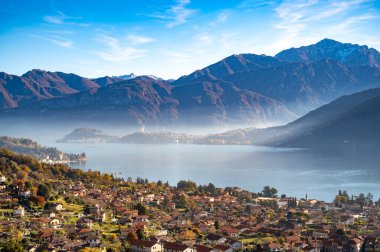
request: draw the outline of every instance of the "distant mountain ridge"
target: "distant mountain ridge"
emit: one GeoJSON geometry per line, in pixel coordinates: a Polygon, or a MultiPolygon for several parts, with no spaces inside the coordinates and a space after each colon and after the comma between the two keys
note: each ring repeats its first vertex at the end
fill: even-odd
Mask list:
{"type": "Polygon", "coordinates": [[[379,129],[380,121],[380,88],[363,91],[340,98],[311,112],[295,121],[287,125],[270,129],[265,134],[272,137],[264,137],[260,144],[279,146],[315,148],[339,148],[344,147],[357,148],[378,146],[380,143],[380,133],[379,129]]]}
{"type": "Polygon", "coordinates": [[[380,87],[380,53],[372,48],[325,39],[316,44],[282,51],[274,57],[263,55],[248,54],[232,55],[216,63],[170,82],[153,76],[136,76],[128,75],[116,77],[105,77],[90,79],[73,74],[33,70],[21,76],[17,76],[0,73],[0,82],[0,117],[19,117],[64,118],[68,120],[77,120],[82,119],[90,121],[116,122],[141,125],[194,124],[214,125],[227,124],[243,124],[252,126],[280,124],[292,121],[298,115],[304,114],[341,96],[371,88],[380,87]]]}
{"type": "Polygon", "coordinates": [[[380,145],[380,133],[379,129],[380,121],[380,88],[376,88],[341,97],[328,104],[321,107],[286,125],[263,129],[240,129],[218,134],[208,136],[203,140],[207,143],[240,144],[267,145],[266,146],[286,147],[307,148],[325,150],[340,150],[344,149],[353,150],[363,150],[379,151],[377,147],[380,145]]]}
{"type": "Polygon", "coordinates": [[[185,124],[193,121],[199,124],[215,124],[229,122],[254,121],[267,122],[280,118],[287,121],[296,118],[282,103],[253,92],[239,89],[232,84],[224,81],[203,83],[198,85],[173,87],[166,82],[144,76],[133,79],[119,82],[106,87],[96,88],[66,96],[50,99],[42,100],[24,107],[3,111],[7,116],[32,118],[36,117],[57,119],[62,118],[74,120],[78,119],[101,122],[107,119],[116,123],[125,123],[137,125],[162,125],[174,123],[181,123],[185,124]]]}
{"type": "Polygon", "coordinates": [[[348,66],[355,67],[365,66],[374,67],[380,67],[380,53],[376,50],[365,45],[361,46],[356,44],[344,43],[340,43],[336,41],[329,39],[325,39],[313,45],[300,47],[301,48],[293,48],[285,50],[275,55],[275,57],[281,61],[286,62],[314,62],[319,61],[323,59],[330,59],[344,64],[348,66]]]}

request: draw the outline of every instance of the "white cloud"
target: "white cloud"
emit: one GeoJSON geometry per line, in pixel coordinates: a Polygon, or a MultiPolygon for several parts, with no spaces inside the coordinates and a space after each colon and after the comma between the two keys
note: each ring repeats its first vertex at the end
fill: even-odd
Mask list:
{"type": "Polygon", "coordinates": [[[156,41],[154,40],[156,39],[149,37],[145,36],[133,35],[128,35],[127,38],[128,42],[133,45],[144,44],[152,42],[156,41]]]}
{"type": "Polygon", "coordinates": [[[186,7],[190,4],[190,0],[176,0],[176,3],[167,9],[161,14],[150,14],[149,16],[153,17],[157,19],[162,20],[167,22],[166,26],[167,28],[171,28],[186,23],[190,17],[196,13],[196,10],[186,7]]]}
{"type": "Polygon", "coordinates": [[[128,40],[123,41],[115,37],[103,35],[96,39],[107,48],[105,50],[96,52],[96,55],[107,61],[116,62],[126,62],[135,59],[143,57],[146,55],[147,51],[146,49],[137,48],[127,41],[128,40]]]}

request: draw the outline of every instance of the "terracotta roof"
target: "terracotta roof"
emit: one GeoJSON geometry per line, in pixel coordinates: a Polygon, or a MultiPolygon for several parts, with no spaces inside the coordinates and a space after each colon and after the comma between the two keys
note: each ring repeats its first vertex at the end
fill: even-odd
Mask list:
{"type": "Polygon", "coordinates": [[[132,247],[133,245],[135,246],[150,247],[154,246],[154,245],[158,243],[156,241],[144,240],[133,240],[131,243],[132,247]]]}
{"type": "Polygon", "coordinates": [[[213,234],[212,233],[208,234],[205,238],[212,241],[216,241],[224,237],[222,236],[217,234],[213,234]]]}
{"type": "Polygon", "coordinates": [[[222,251],[226,251],[226,250],[230,249],[230,247],[225,245],[218,245],[213,248],[215,248],[222,251]]]}
{"type": "Polygon", "coordinates": [[[178,251],[182,251],[186,250],[189,246],[182,244],[170,242],[164,242],[164,247],[165,249],[169,249],[178,251]]]}
{"type": "Polygon", "coordinates": [[[197,251],[198,252],[210,252],[214,249],[213,248],[197,244],[196,243],[195,247],[197,251]]]}

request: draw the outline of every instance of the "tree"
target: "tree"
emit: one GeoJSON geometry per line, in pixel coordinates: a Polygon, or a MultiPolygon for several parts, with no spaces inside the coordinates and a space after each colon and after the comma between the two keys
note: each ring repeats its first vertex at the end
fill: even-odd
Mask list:
{"type": "Polygon", "coordinates": [[[46,200],[50,197],[51,191],[50,187],[46,184],[41,184],[38,186],[37,195],[40,196],[41,196],[45,198],[45,200],[46,200]]]}
{"type": "Polygon", "coordinates": [[[262,191],[263,196],[266,197],[277,197],[277,192],[278,192],[276,188],[272,187],[272,188],[269,186],[265,186],[262,191]]]}
{"type": "Polygon", "coordinates": [[[146,206],[140,203],[138,203],[135,208],[137,211],[138,209],[138,214],[141,215],[146,215],[148,214],[148,210],[147,210],[146,206]]]}
{"type": "Polygon", "coordinates": [[[217,231],[220,227],[219,222],[217,219],[214,223],[214,226],[217,231]]]}
{"type": "Polygon", "coordinates": [[[0,243],[0,251],[3,252],[22,252],[26,251],[24,249],[18,241],[14,240],[8,240],[8,241],[0,243]]]}
{"type": "Polygon", "coordinates": [[[185,195],[183,194],[180,195],[176,194],[175,194],[172,199],[174,203],[175,203],[177,208],[185,208],[187,207],[187,203],[188,203],[185,195]]]}
{"type": "Polygon", "coordinates": [[[195,192],[197,188],[197,186],[195,182],[188,180],[189,181],[182,180],[177,183],[177,188],[178,190],[191,191],[195,192]]]}
{"type": "Polygon", "coordinates": [[[44,206],[46,202],[44,197],[40,196],[32,196],[31,198],[30,196],[30,201],[34,203],[36,205],[40,207],[44,206]]]}
{"type": "Polygon", "coordinates": [[[91,211],[90,210],[91,207],[87,204],[84,206],[83,212],[85,215],[89,215],[91,211]]]}
{"type": "Polygon", "coordinates": [[[129,243],[130,243],[134,240],[138,240],[139,239],[136,233],[132,231],[130,231],[127,236],[127,238],[126,238],[129,243]]]}
{"type": "Polygon", "coordinates": [[[170,201],[168,197],[166,196],[165,195],[163,202],[163,207],[165,208],[169,206],[170,201]]]}
{"type": "Polygon", "coordinates": [[[339,228],[339,229],[336,230],[336,234],[340,236],[344,236],[345,234],[345,233],[344,229],[339,228]]]}
{"type": "Polygon", "coordinates": [[[355,202],[358,204],[362,207],[366,204],[367,200],[365,195],[362,193],[360,193],[359,196],[356,197],[355,202]]]}
{"type": "Polygon", "coordinates": [[[141,229],[137,229],[136,234],[139,240],[141,240],[145,238],[145,236],[142,230],[141,229]]]}
{"type": "Polygon", "coordinates": [[[211,194],[212,195],[216,195],[217,190],[216,189],[215,185],[211,183],[210,182],[206,188],[206,192],[211,194]]]}

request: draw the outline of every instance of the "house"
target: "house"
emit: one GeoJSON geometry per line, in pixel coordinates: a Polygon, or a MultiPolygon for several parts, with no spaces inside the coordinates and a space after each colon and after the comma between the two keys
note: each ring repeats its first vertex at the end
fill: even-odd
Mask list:
{"type": "Polygon", "coordinates": [[[58,203],[54,203],[53,205],[52,203],[51,209],[55,211],[62,211],[63,209],[63,205],[58,203]]]}
{"type": "Polygon", "coordinates": [[[194,246],[197,252],[216,252],[217,250],[213,248],[198,244],[195,244],[194,246]]]}
{"type": "Polygon", "coordinates": [[[20,193],[21,196],[25,198],[27,198],[31,196],[31,190],[27,189],[29,190],[25,190],[20,193]]]}
{"type": "Polygon", "coordinates": [[[97,235],[93,234],[91,234],[85,239],[87,240],[85,240],[87,244],[91,247],[97,247],[101,244],[101,240],[100,239],[97,235]]]}
{"type": "Polygon", "coordinates": [[[350,251],[357,252],[361,251],[362,246],[363,244],[363,240],[362,240],[358,238],[353,238],[355,239],[351,239],[349,242],[350,251]]]}
{"type": "Polygon", "coordinates": [[[128,218],[133,217],[137,217],[138,215],[138,210],[127,210],[123,212],[123,216],[124,216],[128,218]]]}
{"type": "Polygon", "coordinates": [[[272,251],[270,252],[278,251],[282,251],[281,248],[281,246],[279,244],[271,242],[271,243],[264,244],[263,248],[267,251],[272,251]]]}
{"type": "Polygon", "coordinates": [[[77,225],[78,227],[87,228],[92,228],[93,222],[94,221],[88,218],[81,218],[77,221],[77,225]]]}
{"type": "Polygon", "coordinates": [[[95,204],[95,205],[89,207],[89,211],[91,214],[95,214],[100,213],[101,209],[102,210],[99,204],[95,204]]]}
{"type": "Polygon", "coordinates": [[[0,183],[2,183],[6,181],[7,180],[5,176],[0,176],[0,183]]]}
{"type": "Polygon", "coordinates": [[[205,237],[206,242],[210,244],[218,245],[219,244],[223,244],[227,239],[224,237],[220,235],[211,233],[209,234],[205,237]]]}
{"type": "Polygon", "coordinates": [[[164,252],[195,252],[197,251],[193,248],[184,244],[182,244],[171,242],[164,242],[164,252]]]}
{"type": "Polygon", "coordinates": [[[168,230],[164,229],[160,230],[158,230],[155,232],[155,236],[167,236],[168,234],[168,230]]]}
{"type": "Polygon", "coordinates": [[[243,245],[244,244],[240,241],[233,239],[231,239],[229,238],[226,243],[230,245],[234,251],[238,251],[238,250],[242,249],[243,245]]]}
{"type": "Polygon", "coordinates": [[[56,218],[52,218],[54,219],[51,219],[49,223],[50,227],[54,228],[54,229],[58,228],[60,224],[60,220],[56,218]]]}
{"type": "Polygon", "coordinates": [[[135,219],[136,222],[148,222],[148,220],[149,216],[145,215],[138,215],[140,216],[136,216],[135,219]]]}
{"type": "Polygon", "coordinates": [[[158,241],[142,240],[135,240],[131,242],[131,251],[136,252],[163,252],[164,250],[163,244],[156,242],[158,241]]]}
{"type": "Polygon", "coordinates": [[[239,237],[240,231],[234,228],[229,227],[226,227],[222,228],[222,230],[223,234],[231,237],[235,238],[239,237]]]}
{"type": "Polygon", "coordinates": [[[233,252],[233,251],[232,247],[225,245],[217,245],[213,247],[215,248],[214,249],[218,251],[219,252],[233,252]]]}
{"type": "Polygon", "coordinates": [[[329,232],[328,230],[321,229],[317,229],[313,231],[313,237],[320,238],[328,238],[329,232]]]}
{"type": "Polygon", "coordinates": [[[19,206],[13,210],[13,215],[14,217],[18,217],[21,218],[25,216],[25,208],[21,206],[19,206]]]}
{"type": "Polygon", "coordinates": [[[135,232],[139,229],[143,231],[144,233],[146,229],[146,223],[142,222],[135,222],[134,224],[133,222],[132,228],[134,232],[135,230],[135,232]]]}

